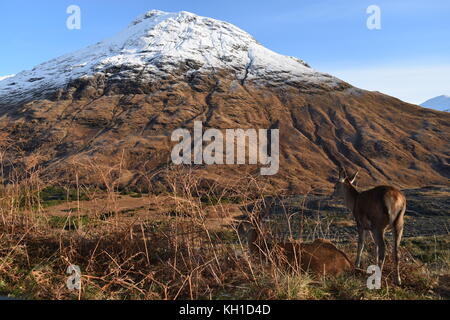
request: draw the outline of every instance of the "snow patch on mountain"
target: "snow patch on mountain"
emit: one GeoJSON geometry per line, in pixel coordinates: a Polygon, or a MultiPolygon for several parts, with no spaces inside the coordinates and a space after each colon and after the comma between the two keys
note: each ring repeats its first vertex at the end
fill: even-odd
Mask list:
{"type": "MultiPolygon", "coordinates": [[[[225,68],[235,73],[242,81],[255,80],[274,81],[281,84],[287,80],[334,85],[342,82],[338,79],[310,68],[305,62],[299,59],[278,54],[262,46],[250,35],[232,24],[205,17],[198,16],[188,12],[170,13],[154,10],[141,16],[134,21],[123,31],[111,38],[86,48],[43,63],[28,71],[24,71],[12,77],[0,82],[0,103],[23,99],[28,93],[51,91],[65,86],[69,81],[115,69],[120,70],[124,67],[144,80],[150,80],[156,76],[171,73],[181,62],[194,61],[198,71],[213,71],[225,68]]],[[[126,77],[126,74],[106,74],[106,76],[126,77]]]]}
{"type": "Polygon", "coordinates": [[[0,77],[0,81],[2,81],[15,76],[14,73],[13,75],[1,76],[0,77]]]}

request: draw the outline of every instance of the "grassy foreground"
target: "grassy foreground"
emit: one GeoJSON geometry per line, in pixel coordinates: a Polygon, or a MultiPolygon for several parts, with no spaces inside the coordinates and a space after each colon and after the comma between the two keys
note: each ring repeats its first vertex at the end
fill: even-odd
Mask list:
{"type": "MultiPolygon", "coordinates": [[[[448,299],[450,291],[450,235],[415,237],[405,238],[402,248],[402,286],[396,286],[391,275],[393,269],[389,255],[380,290],[369,290],[366,285],[368,275],[359,271],[336,278],[315,277],[299,270],[287,270],[273,262],[269,252],[267,262],[257,261],[249,256],[244,237],[238,230],[239,221],[261,209],[263,191],[256,197],[253,187],[252,194],[225,192],[202,192],[198,181],[184,175],[173,178],[170,191],[157,194],[147,194],[119,191],[116,184],[106,188],[50,186],[29,182],[0,188],[0,295],[26,299],[448,299]],[[67,288],[67,268],[71,265],[78,265],[82,271],[81,289],[72,291],[67,288]]],[[[348,226],[344,221],[308,218],[301,209],[291,215],[301,218],[286,227],[291,238],[309,228],[313,232],[310,236],[324,236],[333,239],[332,235],[322,233],[331,224],[348,226]]],[[[356,245],[351,237],[337,245],[353,258],[356,245]]],[[[374,248],[370,245],[364,256],[366,267],[371,264],[374,248]]]]}

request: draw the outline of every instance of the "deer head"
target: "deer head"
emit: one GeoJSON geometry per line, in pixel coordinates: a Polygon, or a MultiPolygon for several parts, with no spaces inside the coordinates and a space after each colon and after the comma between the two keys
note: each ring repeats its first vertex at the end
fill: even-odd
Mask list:
{"type": "Polygon", "coordinates": [[[345,169],[341,168],[339,171],[339,176],[337,182],[335,183],[334,190],[332,197],[336,199],[346,199],[348,196],[349,189],[355,189],[354,184],[355,181],[359,173],[359,171],[358,171],[353,175],[350,178],[347,174],[345,169]]]}

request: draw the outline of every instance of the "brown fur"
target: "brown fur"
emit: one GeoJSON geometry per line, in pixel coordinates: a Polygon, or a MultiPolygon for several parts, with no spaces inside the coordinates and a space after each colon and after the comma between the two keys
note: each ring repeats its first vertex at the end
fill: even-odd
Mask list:
{"type": "Polygon", "coordinates": [[[377,247],[377,264],[383,269],[385,257],[385,243],[384,234],[387,229],[392,229],[394,234],[394,259],[396,264],[397,274],[397,283],[401,283],[399,271],[399,248],[403,230],[404,220],[404,216],[406,209],[406,198],[402,192],[396,188],[389,186],[379,186],[369,190],[361,192],[357,191],[353,184],[356,178],[357,172],[352,178],[347,177],[344,170],[340,169],[339,180],[336,184],[334,195],[343,198],[348,209],[352,211],[356,222],[359,236],[356,263],[356,267],[360,267],[361,258],[361,254],[363,250],[366,231],[370,231],[372,234],[377,247]]]}
{"type": "Polygon", "coordinates": [[[258,233],[254,228],[249,231],[248,241],[251,254],[262,254],[265,248],[270,247],[270,250],[274,250],[277,263],[283,265],[296,269],[299,266],[301,270],[307,272],[309,271],[317,275],[327,275],[336,276],[349,271],[353,270],[352,264],[344,252],[335,247],[330,241],[322,239],[317,239],[312,243],[308,243],[288,242],[272,244],[268,245],[259,240],[258,233]]]}

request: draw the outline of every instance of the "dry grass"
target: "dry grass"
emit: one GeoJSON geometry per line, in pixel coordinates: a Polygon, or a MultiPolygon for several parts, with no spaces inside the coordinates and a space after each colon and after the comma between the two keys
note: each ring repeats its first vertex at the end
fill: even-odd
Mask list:
{"type": "MultiPolygon", "coordinates": [[[[55,190],[56,181],[44,181],[38,168],[20,168],[10,171],[8,183],[0,187],[0,294],[27,299],[430,299],[440,299],[439,276],[448,272],[448,261],[440,263],[439,275],[423,264],[414,260],[407,249],[403,249],[402,274],[405,282],[402,287],[395,286],[391,275],[393,268],[388,258],[383,289],[378,291],[369,291],[365,284],[367,276],[356,273],[336,278],[315,278],[298,270],[287,270],[276,263],[276,252],[268,250],[263,262],[249,256],[245,240],[239,232],[237,223],[244,218],[254,224],[254,217],[271,209],[264,199],[268,192],[250,175],[231,186],[204,181],[188,168],[170,168],[147,174],[148,184],[164,180],[165,193],[151,194],[124,193],[121,189],[121,164],[111,166],[90,162],[73,164],[74,185],[61,185],[55,190]],[[69,291],[66,286],[68,265],[78,265],[82,272],[82,286],[80,291],[69,291]],[[66,202],[58,203],[43,199],[42,195],[62,188],[66,193],[66,202]],[[100,183],[96,186],[85,186],[78,184],[78,176],[87,172],[100,183]],[[133,203],[134,198],[139,205],[127,210],[126,201],[133,203]]],[[[302,218],[300,225],[291,225],[291,214],[286,209],[287,230],[291,238],[296,233],[302,234],[302,218]]],[[[276,238],[276,233],[270,221],[261,226],[267,239],[276,238]]],[[[328,229],[318,221],[317,233],[311,236],[322,235],[328,229]]],[[[344,250],[352,253],[355,245],[350,242],[344,250]]]]}

